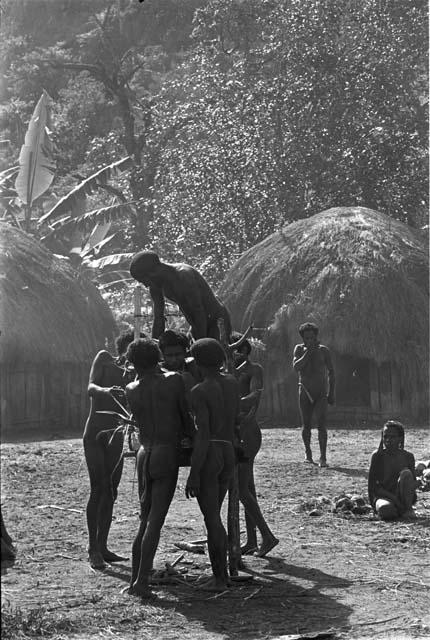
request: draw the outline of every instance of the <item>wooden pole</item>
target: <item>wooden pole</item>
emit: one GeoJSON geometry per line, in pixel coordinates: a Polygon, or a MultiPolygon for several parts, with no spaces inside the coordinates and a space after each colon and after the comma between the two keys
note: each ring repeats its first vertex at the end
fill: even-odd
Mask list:
{"type": "MultiPolygon", "coordinates": [[[[239,520],[239,499],[238,476],[238,464],[236,460],[232,478],[230,482],[228,493],[227,527],[228,531],[228,560],[230,576],[237,576],[241,563],[240,531],[239,520]]],[[[220,341],[224,348],[226,355],[227,371],[232,374],[234,373],[234,364],[232,355],[232,351],[229,347],[223,319],[218,319],[218,327],[220,335],[220,341]]]]}
{"type": "Polygon", "coordinates": [[[141,319],[142,315],[141,311],[142,305],[142,290],[140,286],[136,284],[134,291],[134,338],[137,339],[140,337],[141,325],[141,319]]]}

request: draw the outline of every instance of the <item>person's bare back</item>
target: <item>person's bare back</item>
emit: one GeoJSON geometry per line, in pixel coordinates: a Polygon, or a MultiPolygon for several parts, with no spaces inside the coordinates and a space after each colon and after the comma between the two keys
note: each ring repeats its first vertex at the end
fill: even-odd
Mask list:
{"type": "Polygon", "coordinates": [[[185,491],[187,497],[197,497],[205,522],[208,533],[208,548],[214,577],[206,585],[207,590],[223,591],[229,583],[227,568],[227,535],[220,516],[221,507],[234,471],[235,459],[233,444],[235,430],[239,423],[240,400],[238,382],[233,376],[219,372],[225,356],[220,343],[210,337],[195,342],[190,350],[204,379],[192,389],[191,398],[197,432],[195,438],[190,471],[185,491]]]}
{"type": "Polygon", "coordinates": [[[216,296],[203,276],[195,269],[189,265],[182,263],[162,263],[156,253],[149,251],[142,251],[133,257],[130,267],[131,276],[148,287],[153,301],[154,320],[153,321],[152,336],[157,339],[165,331],[165,298],[177,304],[191,327],[191,331],[195,340],[208,336],[218,339],[219,335],[217,320],[221,317],[224,321],[227,334],[231,333],[231,323],[229,314],[226,308],[216,296]]]}

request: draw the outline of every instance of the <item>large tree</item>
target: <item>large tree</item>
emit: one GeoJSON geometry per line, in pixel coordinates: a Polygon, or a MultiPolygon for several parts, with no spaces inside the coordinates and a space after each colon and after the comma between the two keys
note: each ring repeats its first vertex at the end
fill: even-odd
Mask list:
{"type": "Polygon", "coordinates": [[[208,276],[217,281],[235,256],[283,223],[315,213],[330,206],[358,204],[378,209],[415,226],[425,220],[427,204],[426,16],[427,8],[424,2],[399,2],[327,0],[241,1],[223,0],[209,3],[195,15],[195,52],[164,88],[162,121],[186,114],[194,115],[165,151],[156,183],[157,200],[152,233],[155,245],[178,256],[191,256],[206,267],[208,276]]]}

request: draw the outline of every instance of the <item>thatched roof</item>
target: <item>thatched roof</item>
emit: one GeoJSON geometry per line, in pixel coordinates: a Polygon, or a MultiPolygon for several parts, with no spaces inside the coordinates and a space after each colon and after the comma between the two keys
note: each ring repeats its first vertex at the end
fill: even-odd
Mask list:
{"type": "Polygon", "coordinates": [[[54,256],[32,237],[16,228],[0,222],[0,362],[84,362],[93,357],[98,349],[103,348],[106,338],[111,340],[117,331],[112,313],[94,285],[77,274],[66,261],[54,256]]]}
{"type": "MultiPolygon", "coordinates": [[[[428,283],[428,247],[424,236],[419,232],[378,212],[363,207],[339,207],[289,224],[243,254],[227,275],[219,294],[232,313],[233,326],[244,329],[252,320],[257,327],[271,327],[266,341],[290,347],[301,340],[296,328],[304,321],[314,321],[320,326],[322,342],[332,346],[338,353],[371,359],[379,363],[389,361],[414,368],[417,373],[427,371],[428,355],[429,298],[428,283]]],[[[288,357],[285,350],[279,357],[288,357]]]]}

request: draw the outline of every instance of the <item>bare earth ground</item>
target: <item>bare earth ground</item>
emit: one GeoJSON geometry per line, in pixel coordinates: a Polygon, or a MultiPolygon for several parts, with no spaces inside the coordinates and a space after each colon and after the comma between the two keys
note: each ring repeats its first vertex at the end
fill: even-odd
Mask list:
{"type": "MultiPolygon", "coordinates": [[[[321,495],[331,499],[343,492],[366,494],[366,473],[371,453],[379,442],[379,431],[336,430],[329,433],[329,469],[305,466],[299,429],[264,429],[262,450],[257,458],[256,473],[257,490],[264,515],[281,542],[265,559],[245,557],[246,568],[255,576],[251,583],[237,583],[227,593],[215,598],[192,583],[156,586],[154,599],[146,603],[120,593],[130,578],[130,561],[114,565],[103,572],[92,571],[86,561],[87,536],[84,511],[89,487],[80,439],[6,444],[1,445],[2,479],[2,511],[9,531],[19,549],[16,564],[2,571],[2,605],[8,611],[20,609],[29,635],[42,632],[53,638],[99,638],[185,640],[270,639],[327,632],[326,638],[430,638],[429,589],[430,493],[418,493],[417,521],[382,523],[372,516],[335,515],[327,504],[321,516],[310,516],[314,499],[321,495]]],[[[154,567],[163,569],[165,561],[172,562],[182,553],[172,543],[206,537],[197,502],[185,499],[184,491],[187,469],[181,469],[177,491],[163,531],[154,567]]],[[[138,527],[138,508],[133,459],[126,459],[109,542],[113,551],[129,556],[132,541],[138,527]]],[[[408,429],[405,446],[419,458],[430,458],[428,431],[408,429]]],[[[208,556],[187,553],[176,567],[186,569],[191,577],[209,571],[208,556]]],[[[8,637],[24,637],[21,632],[8,637]]]]}

